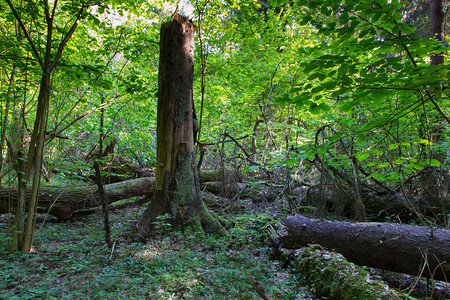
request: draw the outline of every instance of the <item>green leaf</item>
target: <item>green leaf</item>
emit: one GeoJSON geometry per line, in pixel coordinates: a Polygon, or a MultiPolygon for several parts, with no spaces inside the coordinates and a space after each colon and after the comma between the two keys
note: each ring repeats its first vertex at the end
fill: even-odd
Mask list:
{"type": "Polygon", "coordinates": [[[338,70],[338,75],[342,75],[346,74],[349,68],[349,65],[347,64],[342,64],[338,70]]]}
{"type": "Polygon", "coordinates": [[[399,145],[400,144],[397,143],[389,145],[388,149],[391,150],[397,149],[399,146],[399,145]]]}
{"type": "Polygon", "coordinates": [[[363,161],[369,157],[369,152],[362,152],[360,153],[359,153],[356,155],[359,161],[363,161]]]}
{"type": "Polygon", "coordinates": [[[320,149],[317,150],[317,154],[322,155],[326,153],[327,152],[327,148],[323,146],[319,146],[318,148],[320,149]]]}
{"type": "Polygon", "coordinates": [[[434,167],[438,167],[442,164],[437,160],[435,159],[431,159],[429,163],[429,165],[434,167]]]}
{"type": "Polygon", "coordinates": [[[403,24],[401,27],[401,31],[405,34],[409,34],[413,33],[415,29],[413,25],[409,25],[403,24]]]}
{"type": "Polygon", "coordinates": [[[431,145],[432,144],[429,140],[423,139],[419,139],[417,142],[421,144],[431,145]]]}
{"type": "Polygon", "coordinates": [[[285,161],[286,165],[291,166],[297,165],[295,164],[297,163],[296,159],[288,159],[285,161]]]}
{"type": "Polygon", "coordinates": [[[243,173],[250,170],[251,171],[257,170],[261,167],[260,166],[252,165],[253,166],[249,166],[245,168],[241,171],[243,173]]]}
{"type": "Polygon", "coordinates": [[[377,173],[373,174],[372,174],[367,177],[368,179],[373,178],[379,181],[386,181],[386,179],[387,179],[385,175],[377,173]]]}
{"type": "Polygon", "coordinates": [[[387,162],[385,162],[380,164],[376,167],[379,168],[384,168],[389,166],[389,163],[387,162]]]}
{"type": "Polygon", "coordinates": [[[313,101],[310,105],[310,108],[309,109],[311,113],[316,115],[320,113],[320,110],[318,104],[314,102],[313,101]]]}

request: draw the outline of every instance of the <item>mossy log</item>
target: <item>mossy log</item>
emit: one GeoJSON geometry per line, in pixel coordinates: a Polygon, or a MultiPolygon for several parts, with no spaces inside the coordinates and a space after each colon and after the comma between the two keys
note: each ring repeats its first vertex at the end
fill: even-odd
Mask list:
{"type": "MultiPolygon", "coordinates": [[[[77,187],[59,187],[41,186],[38,200],[38,211],[42,213],[48,213],[56,217],[60,220],[67,220],[71,218],[72,213],[81,209],[96,207],[101,205],[99,196],[97,186],[77,187]]],[[[109,204],[117,201],[135,196],[144,195],[149,195],[153,193],[155,185],[155,177],[146,177],[137,179],[131,180],[105,185],[104,188],[109,204]]],[[[12,189],[0,188],[0,213],[7,213],[14,209],[17,199],[17,193],[16,189],[12,189]]],[[[27,193],[27,200],[29,197],[29,193],[27,193]]]]}
{"type": "Polygon", "coordinates": [[[316,244],[311,246],[302,248],[297,250],[294,262],[295,272],[299,273],[309,281],[314,287],[314,293],[322,297],[329,299],[401,299],[400,295],[396,292],[390,289],[384,282],[377,280],[370,276],[369,272],[365,269],[347,261],[341,254],[328,251],[316,244]]]}
{"type": "MultiPolygon", "coordinates": [[[[62,187],[48,186],[42,186],[40,190],[38,208],[38,212],[43,213],[48,213],[56,217],[60,220],[69,220],[75,211],[92,208],[100,206],[97,191],[97,187],[93,185],[94,186],[76,187],[66,186],[62,187]]],[[[125,199],[136,196],[152,195],[155,187],[155,177],[144,177],[142,178],[129,180],[105,185],[105,191],[108,198],[109,204],[125,199]]],[[[0,213],[7,213],[14,210],[17,199],[17,192],[15,188],[10,189],[4,187],[0,187],[0,213]]],[[[200,174],[200,182],[210,181],[217,172],[211,171],[205,171],[200,174]]],[[[81,215],[89,213],[83,212],[81,215]]],[[[146,200],[141,203],[146,203],[146,200]]]]}
{"type": "Polygon", "coordinates": [[[445,281],[450,281],[450,231],[436,228],[385,223],[361,223],[335,222],[313,219],[298,215],[299,216],[288,217],[285,221],[287,233],[279,239],[285,248],[297,249],[312,244],[317,244],[343,254],[348,260],[357,264],[372,267],[445,281]]]}

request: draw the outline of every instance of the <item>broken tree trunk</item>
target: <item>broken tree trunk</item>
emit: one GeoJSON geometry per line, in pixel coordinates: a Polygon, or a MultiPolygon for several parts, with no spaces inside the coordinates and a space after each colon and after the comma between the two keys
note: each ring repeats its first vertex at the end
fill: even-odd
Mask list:
{"type": "Polygon", "coordinates": [[[152,201],[139,219],[135,236],[135,240],[146,240],[154,231],[155,224],[160,216],[169,215],[171,224],[189,228],[200,233],[205,230],[224,234],[226,231],[220,223],[210,214],[202,200],[194,146],[194,120],[193,113],[194,109],[193,96],[194,46],[194,25],[188,18],[175,13],[169,22],[163,23],[161,27],[159,69],[158,82],[159,86],[157,116],[157,147],[156,180],[155,190],[152,201]]]}
{"type": "Polygon", "coordinates": [[[343,254],[348,260],[357,264],[414,275],[418,275],[429,278],[446,281],[450,281],[450,231],[436,228],[384,223],[362,223],[334,222],[307,218],[299,215],[287,218],[285,222],[288,233],[279,239],[285,248],[300,248],[310,244],[317,244],[343,254]]]}
{"type": "MultiPolygon", "coordinates": [[[[38,203],[38,211],[42,213],[48,213],[56,217],[61,220],[67,220],[71,218],[73,212],[81,209],[94,207],[102,205],[98,192],[97,186],[79,187],[43,187],[40,188],[38,203]]],[[[155,178],[147,177],[106,185],[103,187],[110,204],[117,201],[135,196],[153,194],[155,183],[155,178]]],[[[13,189],[0,188],[0,213],[7,213],[14,209],[17,202],[17,191],[13,189]]],[[[27,201],[30,195],[28,191],[27,201]]]]}

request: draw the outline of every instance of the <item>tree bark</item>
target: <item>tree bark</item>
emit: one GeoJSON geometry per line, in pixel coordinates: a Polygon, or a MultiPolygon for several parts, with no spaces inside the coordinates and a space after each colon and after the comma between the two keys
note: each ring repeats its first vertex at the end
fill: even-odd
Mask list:
{"type": "Polygon", "coordinates": [[[203,225],[206,230],[221,233],[227,232],[220,224],[208,211],[202,201],[194,149],[193,88],[194,52],[194,25],[188,18],[175,13],[169,22],[162,24],[160,37],[159,84],[159,90],[157,116],[157,145],[156,184],[153,199],[139,220],[135,237],[136,240],[145,240],[152,234],[155,222],[159,216],[169,214],[172,225],[180,225],[184,227],[189,227],[194,231],[203,232],[203,225]]]}
{"type": "Polygon", "coordinates": [[[259,118],[257,118],[254,125],[253,130],[252,138],[251,143],[251,152],[253,161],[256,161],[257,159],[257,136],[258,128],[260,123],[264,122],[263,119],[259,118]]]}
{"type": "MultiPolygon", "coordinates": [[[[445,32],[444,31],[445,26],[444,13],[444,0],[430,0],[430,34],[431,38],[435,39],[443,43],[444,43],[445,32]]],[[[437,54],[433,54],[431,57],[431,65],[438,65],[444,63],[444,57],[442,52],[437,54]]]]}
{"type": "Polygon", "coordinates": [[[309,244],[317,244],[336,251],[344,255],[348,260],[357,264],[430,278],[438,280],[450,281],[450,231],[442,229],[386,223],[363,223],[333,222],[307,218],[301,215],[287,218],[285,222],[288,233],[279,239],[285,248],[300,248],[309,244]]]}
{"type": "MultiPolygon", "coordinates": [[[[60,220],[69,220],[74,212],[82,209],[96,207],[101,205],[101,201],[98,192],[97,186],[90,186],[88,187],[41,187],[39,194],[38,208],[38,212],[47,213],[56,217],[60,220]]],[[[142,195],[150,195],[154,192],[155,178],[146,177],[107,185],[104,186],[104,191],[108,199],[108,205],[120,200],[142,195]]],[[[17,189],[10,189],[0,188],[0,213],[9,213],[11,205],[15,209],[17,202],[17,189]]],[[[26,195],[28,205],[30,196],[29,190],[26,195]]]]}
{"type": "MultiPolygon", "coordinates": [[[[449,185],[448,180],[448,168],[431,166],[419,177],[420,183],[419,196],[429,201],[432,206],[441,207],[441,212],[445,217],[449,206],[445,204],[445,199],[446,193],[443,191],[448,190],[449,185]]],[[[444,0],[430,0],[430,37],[438,41],[443,45],[445,35],[444,4],[444,0]]],[[[445,131],[446,115],[428,112],[428,116],[424,111],[423,117],[430,123],[427,134],[424,138],[429,138],[432,143],[436,145],[444,143],[446,139],[445,131]]],[[[429,154],[429,158],[438,160],[442,166],[444,166],[447,154],[445,150],[439,147],[433,147],[429,154]]],[[[442,51],[436,51],[439,53],[431,53],[430,64],[436,66],[444,64],[444,56],[442,51]]],[[[439,106],[444,98],[436,95],[439,93],[432,91],[427,91],[427,95],[436,106],[437,110],[443,112],[439,106]]]]}

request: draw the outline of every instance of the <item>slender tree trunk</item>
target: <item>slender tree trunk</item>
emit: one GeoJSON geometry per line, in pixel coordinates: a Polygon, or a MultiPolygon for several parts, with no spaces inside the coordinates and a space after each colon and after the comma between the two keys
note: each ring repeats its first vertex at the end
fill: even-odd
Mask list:
{"type": "Polygon", "coordinates": [[[37,131],[37,136],[36,143],[33,143],[33,137],[30,146],[29,156],[27,164],[31,164],[31,168],[27,166],[27,169],[25,173],[28,176],[32,175],[32,185],[30,201],[28,208],[27,216],[28,216],[25,229],[23,242],[22,251],[27,252],[31,249],[34,229],[35,218],[38,200],[38,196],[40,185],[41,173],[43,160],[43,156],[45,137],[45,133],[47,129],[47,125],[50,93],[50,73],[44,73],[41,80],[40,94],[38,100],[38,110],[36,114],[36,119],[37,121],[34,126],[34,130],[37,131]],[[33,145],[36,145],[34,155],[31,155],[33,145]],[[39,110],[39,103],[43,102],[41,107],[39,110]]]}
{"type": "Polygon", "coordinates": [[[6,137],[6,124],[8,124],[9,113],[11,94],[14,86],[15,78],[14,80],[15,71],[16,68],[14,63],[11,72],[11,77],[10,77],[8,90],[6,98],[5,110],[5,114],[3,117],[3,121],[1,127],[0,148],[0,184],[1,184],[3,169],[4,164],[3,153],[6,137]]]}
{"type": "MultiPolygon", "coordinates": [[[[445,34],[444,27],[445,29],[444,14],[444,0],[430,0],[430,36],[435,39],[441,42],[441,44],[444,43],[444,38],[445,34]]],[[[431,57],[431,64],[434,65],[444,64],[444,57],[442,53],[433,54],[431,57]]]]}
{"type": "MultiPolygon", "coordinates": [[[[428,167],[420,178],[422,187],[422,194],[420,197],[427,200],[433,206],[441,208],[444,219],[447,213],[447,209],[444,198],[445,197],[444,190],[449,189],[443,187],[448,184],[448,175],[442,167],[428,167]]],[[[429,126],[428,131],[428,137],[436,147],[432,149],[429,158],[438,160],[443,165],[446,158],[446,151],[440,146],[445,140],[445,129],[444,125],[446,121],[440,114],[429,111],[429,113],[424,115],[429,126]]],[[[444,0],[430,0],[430,37],[438,41],[443,45],[445,33],[444,30],[444,0]]],[[[430,64],[436,66],[444,64],[444,57],[442,52],[431,54],[430,64]]],[[[429,97],[435,97],[437,93],[429,92],[429,97]]],[[[436,102],[440,103],[440,99],[435,98],[436,102]]]]}
{"type": "Polygon", "coordinates": [[[202,225],[209,231],[225,233],[225,229],[210,215],[202,201],[199,183],[198,171],[196,165],[194,148],[193,105],[194,34],[194,25],[185,17],[174,13],[171,21],[161,25],[159,73],[159,93],[157,119],[157,161],[155,193],[153,199],[139,221],[135,239],[143,240],[150,236],[158,217],[166,214],[170,216],[170,222],[174,225],[189,227],[194,231],[203,231],[202,225]]]}
{"type": "Polygon", "coordinates": [[[252,159],[255,161],[257,161],[257,136],[258,128],[260,123],[264,122],[263,119],[259,118],[257,118],[254,125],[253,130],[252,138],[251,143],[251,147],[252,159]]]}
{"type": "Polygon", "coordinates": [[[38,199],[46,129],[47,125],[49,106],[51,80],[50,76],[55,68],[62,55],[64,49],[77,27],[84,11],[88,6],[82,4],[71,26],[57,47],[57,51],[53,51],[53,28],[58,0],[51,3],[47,0],[42,1],[46,28],[45,42],[45,50],[43,55],[38,49],[30,34],[26,28],[22,18],[11,0],[5,0],[9,7],[29,44],[36,59],[39,63],[42,71],[41,81],[35,120],[26,160],[18,170],[25,166],[24,171],[19,170],[25,174],[18,177],[18,205],[13,230],[11,249],[26,252],[30,250],[33,237],[33,232],[38,199]],[[24,226],[26,199],[26,189],[29,180],[32,180],[31,196],[28,208],[27,220],[24,226]],[[52,9],[49,4],[53,4],[52,9]]]}

